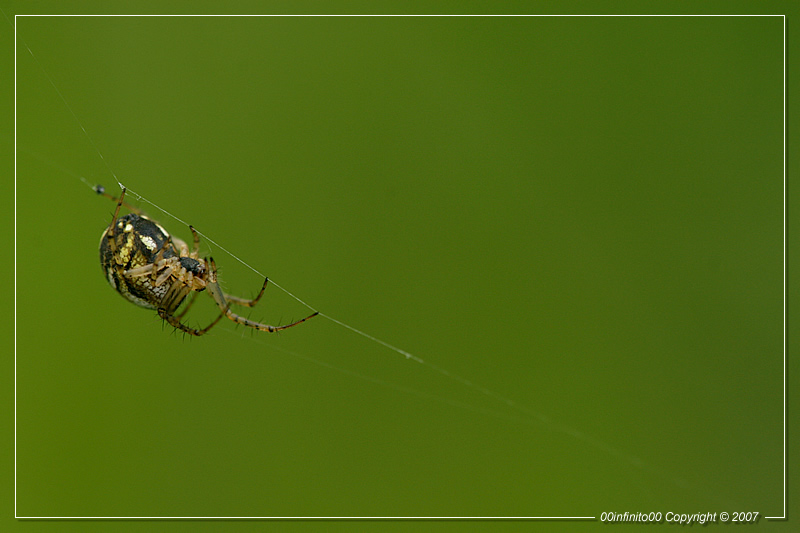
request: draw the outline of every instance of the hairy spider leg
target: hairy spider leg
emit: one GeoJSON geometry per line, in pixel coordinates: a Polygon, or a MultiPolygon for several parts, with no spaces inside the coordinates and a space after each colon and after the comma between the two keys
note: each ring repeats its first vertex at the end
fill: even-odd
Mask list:
{"type": "Polygon", "coordinates": [[[256,305],[261,298],[264,293],[269,280],[266,277],[265,280],[260,291],[256,297],[252,299],[247,299],[239,297],[224,293],[224,297],[227,302],[242,306],[248,307],[252,307],[256,305]]]}
{"type": "MultiPolygon", "coordinates": [[[[174,327],[194,336],[200,336],[206,333],[219,322],[224,314],[224,310],[218,315],[214,321],[204,328],[200,329],[195,329],[187,326],[182,323],[179,317],[173,314],[188,293],[193,292],[197,294],[195,291],[191,291],[185,284],[174,283],[164,296],[162,303],[157,310],[159,316],[164,320],[174,327]]],[[[194,296],[187,306],[188,308],[194,301],[194,296]]],[[[186,311],[185,308],[180,315],[182,317],[186,311]]]]}
{"type": "Polygon", "coordinates": [[[174,316],[179,320],[183,318],[191,307],[195,302],[199,294],[197,291],[193,291],[189,301],[184,307],[182,311],[174,316]]]}
{"type": "Polygon", "coordinates": [[[100,185],[97,185],[93,188],[97,194],[105,197],[124,206],[132,212],[138,215],[142,215],[144,211],[123,201],[126,192],[126,188],[123,188],[119,199],[110,194],[106,192],[104,187],[100,185]]]}
{"type": "Polygon", "coordinates": [[[194,336],[200,336],[206,333],[220,321],[224,313],[220,313],[214,321],[204,328],[199,330],[184,325],[180,320],[180,319],[170,313],[168,313],[166,309],[160,308],[157,310],[160,317],[174,327],[194,336]]]}
{"type": "MultiPolygon", "coordinates": [[[[258,295],[253,299],[246,299],[224,293],[227,303],[241,306],[252,307],[256,305],[263,294],[269,279],[266,279],[258,295]]],[[[184,317],[190,308],[195,302],[199,294],[199,292],[194,291],[191,296],[189,301],[180,312],[174,316],[180,320],[184,317]]]]}
{"type": "MultiPolygon", "coordinates": [[[[268,283],[268,278],[266,278],[256,298],[248,299],[224,293],[224,296],[227,303],[248,307],[252,307],[256,305],[262,296],[268,283]]],[[[193,244],[192,249],[188,256],[192,258],[197,259],[199,255],[199,244],[200,238],[198,233],[192,225],[188,225],[193,237],[193,244]]],[[[186,310],[185,308],[181,314],[182,317],[186,310]]],[[[185,244],[181,242],[182,247],[185,247],[185,244]]],[[[188,308],[193,302],[187,305],[188,308]]]]}
{"type": "MultiPolygon", "coordinates": [[[[198,258],[199,250],[199,236],[193,226],[189,225],[189,228],[193,236],[193,246],[190,253],[187,246],[186,249],[189,257],[196,259],[198,258]]],[[[189,301],[180,312],[174,316],[179,320],[183,318],[195,302],[199,294],[197,291],[193,291],[189,301]]]]}
{"type": "MultiPolygon", "coordinates": [[[[217,304],[227,318],[235,322],[261,331],[274,332],[289,328],[297,325],[319,314],[319,312],[315,312],[307,317],[286,325],[280,326],[274,326],[253,321],[230,311],[230,305],[227,301],[224,294],[217,281],[217,270],[215,262],[212,257],[207,260],[211,266],[211,270],[208,283],[207,288],[217,304]]],[[[264,287],[262,287],[262,294],[267,281],[265,280],[264,287]]]]}
{"type": "MultiPolygon", "coordinates": [[[[263,294],[269,279],[266,279],[258,295],[253,299],[246,299],[224,293],[225,300],[230,304],[251,307],[255,306],[263,294]]],[[[194,291],[189,302],[184,307],[181,312],[175,315],[174,316],[180,320],[184,317],[190,308],[195,302],[199,294],[199,292],[194,291]]]]}
{"type": "Polygon", "coordinates": [[[193,245],[192,250],[189,257],[196,259],[198,258],[199,250],[199,236],[197,232],[192,225],[189,225],[189,228],[193,236],[193,245]]]}

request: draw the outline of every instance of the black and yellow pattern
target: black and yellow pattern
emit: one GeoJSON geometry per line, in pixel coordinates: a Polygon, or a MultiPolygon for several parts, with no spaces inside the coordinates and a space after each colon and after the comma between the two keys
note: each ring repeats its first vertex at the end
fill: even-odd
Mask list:
{"type": "Polygon", "coordinates": [[[111,249],[109,242],[108,229],[103,233],[100,244],[100,259],[103,272],[110,285],[128,300],[137,305],[150,309],[157,309],[168,287],[162,285],[157,287],[152,284],[150,278],[145,276],[134,277],[120,276],[116,264],[121,267],[122,273],[154,263],[160,250],[164,259],[177,256],[171,246],[164,246],[170,239],[169,234],[159,225],[146,217],[131,213],[118,219],[113,232],[116,243],[116,255],[111,249]]]}

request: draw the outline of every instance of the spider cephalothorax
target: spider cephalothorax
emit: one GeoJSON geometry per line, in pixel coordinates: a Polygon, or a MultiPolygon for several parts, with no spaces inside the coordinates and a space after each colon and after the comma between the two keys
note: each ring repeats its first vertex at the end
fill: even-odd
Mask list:
{"type": "MultiPolygon", "coordinates": [[[[263,331],[273,332],[297,325],[318,313],[284,326],[273,326],[253,321],[231,312],[230,304],[252,307],[260,300],[268,282],[266,278],[258,295],[253,299],[246,299],[226,294],[221,290],[217,281],[217,270],[213,258],[202,259],[198,256],[199,236],[192,226],[193,244],[191,251],[184,241],[172,237],[164,228],[124,202],[125,189],[123,189],[110,225],[103,233],[100,244],[100,261],[106,278],[111,286],[129,301],[145,308],[156,309],[160,317],[175,327],[193,335],[202,335],[210,329],[224,316],[237,323],[263,331]],[[207,288],[221,312],[217,319],[208,326],[199,330],[184,325],[181,320],[195,299],[193,298],[177,316],[176,311],[189,293],[195,295],[207,288]],[[134,213],[118,217],[122,205],[129,207],[134,213]]],[[[98,187],[99,193],[116,200],[98,187]]]]}

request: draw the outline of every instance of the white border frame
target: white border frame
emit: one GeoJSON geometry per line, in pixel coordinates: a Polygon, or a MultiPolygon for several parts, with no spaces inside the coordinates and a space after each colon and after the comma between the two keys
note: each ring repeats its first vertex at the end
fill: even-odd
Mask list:
{"type": "Polygon", "coordinates": [[[115,14],[103,15],[89,14],[31,15],[19,14],[14,16],[14,206],[15,213],[14,226],[14,370],[14,507],[16,519],[39,520],[43,519],[74,520],[196,520],[200,519],[215,520],[327,520],[341,521],[362,520],[403,520],[418,521],[422,520],[443,521],[468,520],[490,521],[549,520],[589,521],[599,520],[594,516],[589,517],[569,516],[545,517],[487,517],[479,516],[463,517],[300,517],[212,517],[184,516],[154,517],[150,516],[122,517],[94,516],[75,517],[53,516],[18,516],[17,509],[17,324],[16,318],[17,302],[17,226],[16,217],[17,195],[17,51],[18,45],[16,17],[352,17],[550,17],[783,17],[783,23],[783,511],[782,516],[764,516],[768,520],[787,520],[786,497],[786,294],[786,15],[723,15],[719,14],[647,15],[623,15],[611,14],[595,15],[581,14],[561,15],[557,14],[545,15],[524,14],[516,15],[315,15],[269,15],[261,14],[213,15],[172,14],[152,15],[145,14],[127,15],[115,14]]]}

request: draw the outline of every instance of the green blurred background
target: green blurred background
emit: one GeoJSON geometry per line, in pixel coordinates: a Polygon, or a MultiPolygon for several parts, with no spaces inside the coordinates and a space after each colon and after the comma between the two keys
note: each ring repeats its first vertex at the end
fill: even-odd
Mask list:
{"type": "MultiPolygon", "coordinates": [[[[783,20],[775,18],[79,18],[17,19],[17,514],[23,516],[599,516],[602,511],[759,511],[762,516],[782,514],[783,20]],[[279,335],[255,334],[224,322],[204,338],[186,339],[163,328],[155,313],[126,303],[103,279],[96,249],[114,204],[93,194],[77,177],[116,190],[111,170],[126,186],[187,222],[317,309],[426,360],[419,365],[322,317],[279,335]],[[48,74],[94,141],[103,161],[48,80],[48,74]],[[474,388],[443,374],[438,367],[472,382],[474,388]]],[[[260,288],[261,277],[206,241],[202,253],[215,255],[227,291],[248,296],[260,288]]],[[[306,308],[273,286],[251,316],[275,324],[308,314],[306,308]]],[[[139,204],[178,237],[190,237],[186,227],[146,203],[139,204]]],[[[214,316],[213,302],[203,296],[189,320],[195,326],[214,316]]]]}

